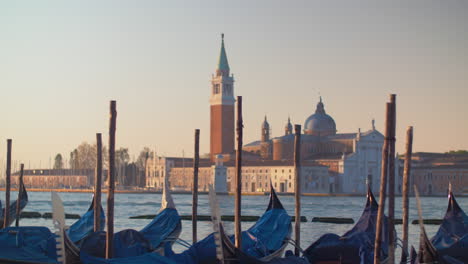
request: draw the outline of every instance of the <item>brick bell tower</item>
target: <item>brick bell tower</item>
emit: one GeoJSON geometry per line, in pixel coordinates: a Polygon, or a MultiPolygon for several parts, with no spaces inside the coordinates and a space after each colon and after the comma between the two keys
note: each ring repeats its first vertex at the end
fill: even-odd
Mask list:
{"type": "Polygon", "coordinates": [[[234,80],[233,75],[230,75],[230,70],[226,54],[224,43],[224,34],[221,34],[222,40],[221,45],[221,49],[218,64],[215,75],[213,75],[211,83],[210,108],[210,152],[211,160],[214,161],[216,154],[230,154],[234,151],[235,129],[235,115],[234,80]]]}

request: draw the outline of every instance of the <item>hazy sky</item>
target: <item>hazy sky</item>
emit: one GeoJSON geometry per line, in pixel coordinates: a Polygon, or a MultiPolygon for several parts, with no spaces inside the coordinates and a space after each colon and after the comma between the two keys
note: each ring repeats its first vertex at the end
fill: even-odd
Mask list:
{"type": "Polygon", "coordinates": [[[130,148],[131,157],[147,145],[162,155],[192,155],[194,128],[201,128],[201,153],[209,152],[209,97],[211,76],[215,70],[220,48],[220,33],[225,33],[226,48],[231,70],[235,77],[235,94],[244,96],[244,143],[259,139],[261,122],[265,113],[270,121],[273,136],[281,136],[289,114],[294,123],[303,124],[306,118],[315,111],[318,95],[322,95],[327,113],[335,119],[339,133],[370,129],[372,117],[376,119],[376,127],[382,132],[385,104],[390,93],[397,93],[397,151],[403,152],[406,126],[415,126],[415,151],[441,151],[456,149],[468,149],[468,108],[468,1],[287,1],[6,1],[0,1],[0,161],[5,159],[7,138],[13,138],[13,159],[47,167],[50,158],[60,152],[68,159],[70,151],[83,141],[94,142],[96,132],[102,132],[107,142],[109,100],[118,100],[117,145],[130,148]]]}

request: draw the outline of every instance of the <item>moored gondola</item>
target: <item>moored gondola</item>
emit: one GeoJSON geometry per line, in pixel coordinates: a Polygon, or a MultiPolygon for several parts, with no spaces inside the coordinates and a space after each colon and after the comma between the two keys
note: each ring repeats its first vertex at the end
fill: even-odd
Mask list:
{"type": "MultiPolygon", "coordinates": [[[[20,212],[24,209],[28,202],[28,196],[27,191],[24,185],[25,184],[20,184],[20,195],[19,200],[20,201],[16,200],[12,203],[11,202],[9,213],[9,223],[5,226],[9,226],[16,220],[17,216],[18,218],[16,210],[17,206],[17,202],[19,205],[20,212]]],[[[4,219],[5,209],[1,207],[1,202],[0,205],[0,227],[4,227],[4,219]]]]}
{"type": "Polygon", "coordinates": [[[430,239],[427,236],[423,223],[421,223],[421,227],[420,244],[416,263],[468,263],[468,251],[466,250],[468,247],[468,217],[458,204],[450,188],[449,187],[448,203],[448,207],[441,225],[435,236],[430,239]]]}
{"type": "MultiPolygon", "coordinates": [[[[274,189],[271,188],[269,203],[265,212],[255,224],[247,230],[242,232],[242,251],[246,254],[256,259],[263,261],[267,261],[282,256],[285,249],[291,236],[292,229],[291,222],[291,218],[286,211],[280,201],[274,189]]],[[[216,247],[214,239],[214,233],[194,244],[187,250],[179,254],[174,254],[171,252],[165,252],[169,257],[179,263],[217,263],[216,254],[216,247]]],[[[234,242],[234,236],[230,236],[229,239],[234,242]]]]}
{"type": "MultiPolygon", "coordinates": [[[[57,258],[56,242],[55,237],[57,236],[46,227],[30,226],[22,226],[20,227],[10,227],[0,230],[0,263],[14,263],[35,264],[58,263],[57,258]]],[[[84,215],[72,225],[68,232],[74,240],[79,243],[78,238],[84,238],[93,231],[94,225],[94,198],[92,204],[84,215]]],[[[79,263],[79,248],[69,236],[65,236],[65,249],[67,260],[67,264],[79,263]]],[[[101,207],[101,226],[104,226],[104,213],[101,207]]]]}
{"type": "MultiPolygon", "coordinates": [[[[147,255],[147,261],[158,259],[159,255],[151,252],[158,251],[164,251],[164,247],[170,247],[178,238],[182,230],[181,219],[174,204],[166,177],[162,198],[161,207],[158,214],[155,217],[146,227],[139,231],[128,229],[115,233],[114,238],[114,257],[110,259],[105,259],[106,233],[101,231],[92,234],[83,241],[80,251],[80,258],[82,263],[125,263],[135,258],[132,263],[137,263],[144,260],[147,255]]],[[[162,262],[170,259],[160,258],[162,262]]]]}
{"type": "Polygon", "coordinates": [[[271,257],[266,260],[258,259],[236,248],[229,237],[227,236],[225,232],[222,224],[219,224],[219,230],[221,243],[223,254],[223,259],[225,264],[307,264],[309,263],[307,259],[294,256],[292,252],[288,251],[286,257],[274,256],[276,257],[271,257]]]}
{"type": "MultiPolygon", "coordinates": [[[[373,263],[374,253],[374,244],[376,233],[376,227],[378,208],[379,207],[374,196],[368,186],[367,195],[367,199],[365,208],[360,218],[352,229],[347,232],[342,236],[330,233],[322,236],[315,242],[310,245],[304,252],[304,256],[306,256],[311,263],[325,263],[330,264],[334,263],[345,264],[350,264],[373,263]]],[[[388,246],[389,242],[387,225],[388,219],[384,216],[384,223],[382,233],[382,261],[384,261],[388,255],[388,246]]]]}

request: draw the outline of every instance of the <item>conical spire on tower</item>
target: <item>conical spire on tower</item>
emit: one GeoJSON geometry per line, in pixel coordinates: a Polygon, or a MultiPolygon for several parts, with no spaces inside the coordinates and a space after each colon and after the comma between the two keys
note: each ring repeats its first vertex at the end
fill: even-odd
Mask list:
{"type": "Polygon", "coordinates": [[[219,58],[217,71],[217,75],[229,76],[230,69],[225,49],[224,40],[224,34],[221,34],[221,38],[222,40],[221,45],[221,49],[219,58]]]}
{"type": "Polygon", "coordinates": [[[288,121],[286,125],[285,126],[285,135],[289,135],[292,134],[292,126],[289,115],[288,117],[288,121]]]}

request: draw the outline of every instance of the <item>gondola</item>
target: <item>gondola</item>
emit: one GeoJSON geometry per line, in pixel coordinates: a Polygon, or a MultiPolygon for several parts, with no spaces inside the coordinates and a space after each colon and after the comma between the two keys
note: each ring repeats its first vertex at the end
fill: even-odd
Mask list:
{"type": "MultiPolygon", "coordinates": [[[[44,264],[58,263],[56,245],[55,234],[46,227],[32,226],[22,226],[20,227],[10,227],[0,230],[0,263],[4,263],[44,264]]],[[[67,257],[67,264],[77,263],[79,260],[79,242],[93,231],[94,225],[94,199],[87,212],[78,220],[73,224],[67,232],[70,236],[66,236],[65,245],[65,249],[67,257]]],[[[101,227],[104,227],[105,220],[104,216],[104,212],[101,206],[101,227]]]]}
{"type": "Polygon", "coordinates": [[[278,256],[272,257],[267,260],[258,259],[240,250],[235,247],[231,240],[225,232],[222,224],[219,225],[220,238],[223,254],[223,259],[225,264],[308,264],[308,259],[294,256],[289,250],[286,254],[286,257],[282,257],[278,256]]]}
{"type": "MultiPolygon", "coordinates": [[[[20,184],[20,195],[19,199],[20,207],[19,206],[20,212],[24,209],[28,202],[28,195],[25,187],[24,184],[20,184]]],[[[5,226],[9,226],[15,221],[18,216],[17,217],[16,211],[18,200],[16,200],[10,205],[9,216],[9,223],[5,226]]],[[[0,227],[4,227],[4,221],[5,209],[3,208],[2,207],[0,202],[0,227]]]]}
{"type": "MultiPolygon", "coordinates": [[[[368,185],[366,206],[360,218],[353,228],[347,232],[341,237],[335,234],[330,233],[322,236],[315,242],[310,245],[304,252],[304,256],[306,256],[311,263],[344,264],[350,264],[373,263],[374,253],[374,242],[375,242],[378,207],[379,207],[368,185]]],[[[389,242],[387,225],[388,219],[384,215],[384,222],[382,232],[382,249],[381,256],[383,261],[387,258],[389,242]]]]}
{"type": "MultiPolygon", "coordinates": [[[[282,256],[290,238],[292,230],[291,222],[291,218],[283,207],[273,187],[271,188],[269,204],[265,212],[255,224],[247,230],[242,233],[242,251],[246,254],[262,261],[267,261],[282,256]]],[[[216,256],[216,248],[214,240],[214,233],[194,244],[187,250],[179,254],[171,254],[171,252],[166,252],[166,255],[173,259],[178,263],[217,263],[216,256]]],[[[230,236],[232,242],[235,236],[230,236]]]]}
{"type": "MultiPolygon", "coordinates": [[[[181,232],[182,226],[180,216],[177,211],[166,179],[163,191],[161,207],[159,212],[149,224],[139,231],[128,229],[115,233],[114,238],[114,258],[110,259],[105,259],[106,233],[101,231],[91,235],[84,240],[80,249],[80,258],[82,263],[129,263],[130,259],[136,259],[130,263],[138,263],[139,259],[145,259],[145,255],[149,261],[160,258],[158,254],[151,252],[163,252],[165,247],[171,247],[173,243],[177,240],[181,232]]],[[[170,260],[162,258],[165,262],[170,260]]]]}
{"type": "Polygon", "coordinates": [[[424,225],[421,229],[420,244],[416,263],[429,263],[433,262],[444,263],[468,263],[468,217],[458,204],[451,190],[449,190],[448,200],[449,200],[447,210],[439,229],[434,237],[429,240],[425,232],[424,225]]]}

